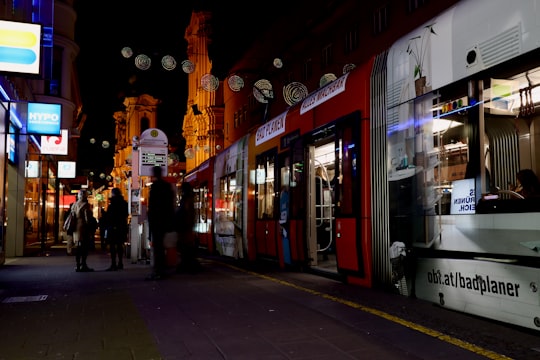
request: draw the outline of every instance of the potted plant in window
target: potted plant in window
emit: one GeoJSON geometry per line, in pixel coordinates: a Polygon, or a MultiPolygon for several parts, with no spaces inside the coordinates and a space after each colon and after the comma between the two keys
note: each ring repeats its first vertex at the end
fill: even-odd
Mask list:
{"type": "Polygon", "coordinates": [[[408,43],[407,52],[414,59],[414,73],[416,96],[423,95],[426,84],[426,77],[424,73],[424,63],[426,55],[429,36],[432,34],[437,35],[433,28],[434,23],[425,26],[421,34],[411,38],[408,43]]]}

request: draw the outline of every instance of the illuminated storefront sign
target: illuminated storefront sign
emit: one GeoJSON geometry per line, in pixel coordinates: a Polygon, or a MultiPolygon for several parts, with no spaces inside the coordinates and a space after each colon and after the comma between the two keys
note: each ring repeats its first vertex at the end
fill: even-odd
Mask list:
{"type": "Polygon", "coordinates": [[[27,122],[27,131],[29,134],[50,135],[60,135],[61,117],[61,104],[33,103],[28,103],[27,122]]]}
{"type": "Polygon", "coordinates": [[[0,20],[0,71],[4,71],[37,75],[40,71],[41,26],[37,24],[24,23],[0,20]]]}

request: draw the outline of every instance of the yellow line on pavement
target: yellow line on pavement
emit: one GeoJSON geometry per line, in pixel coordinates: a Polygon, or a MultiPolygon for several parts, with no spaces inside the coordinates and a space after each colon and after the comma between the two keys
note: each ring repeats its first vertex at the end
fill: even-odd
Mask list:
{"type": "Polygon", "coordinates": [[[230,268],[289,287],[317,296],[348,306],[385,319],[409,328],[451,344],[493,360],[511,359],[511,358],[501,354],[496,353],[473,344],[442,333],[440,332],[401,318],[373,308],[362,305],[358,303],[340,298],[324,293],[272,277],[244,269],[225,263],[220,263],[230,268]]]}

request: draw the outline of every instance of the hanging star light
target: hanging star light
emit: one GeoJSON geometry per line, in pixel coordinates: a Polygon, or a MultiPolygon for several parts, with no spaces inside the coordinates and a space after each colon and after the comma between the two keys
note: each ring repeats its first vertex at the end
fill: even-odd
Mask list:
{"type": "Polygon", "coordinates": [[[353,70],[356,66],[355,64],[350,63],[345,65],[344,64],[343,70],[343,74],[345,74],[353,70]]]}
{"type": "Polygon", "coordinates": [[[124,58],[130,58],[133,54],[133,52],[131,48],[126,46],[127,47],[122,48],[121,53],[124,58]]]}
{"type": "Polygon", "coordinates": [[[189,148],[184,151],[184,156],[188,159],[193,159],[195,156],[195,150],[194,152],[193,148],[189,148]]]}
{"type": "Polygon", "coordinates": [[[273,99],[273,88],[269,80],[263,79],[259,79],[261,80],[256,81],[253,87],[253,94],[254,96],[257,100],[258,101],[262,103],[268,103],[268,99],[273,99]]]}
{"type": "Polygon", "coordinates": [[[138,69],[143,70],[148,70],[151,66],[151,61],[150,57],[144,54],[140,54],[135,57],[135,65],[138,69]]]}
{"type": "Polygon", "coordinates": [[[307,87],[303,84],[299,82],[293,82],[283,87],[283,97],[287,104],[291,106],[304,99],[308,95],[308,91],[307,87]]]}
{"type": "Polygon", "coordinates": [[[164,55],[161,61],[161,63],[163,68],[168,71],[174,70],[176,67],[176,61],[173,56],[168,55],[164,55]]]}
{"type": "Polygon", "coordinates": [[[331,82],[337,79],[337,77],[332,73],[326,73],[328,74],[324,74],[320,79],[319,85],[322,87],[331,82]]]}
{"type": "Polygon", "coordinates": [[[186,60],[182,61],[182,69],[185,73],[190,74],[194,72],[195,66],[190,60],[186,60]]]}
{"type": "Polygon", "coordinates": [[[236,75],[233,75],[229,77],[228,82],[229,87],[232,91],[237,92],[241,90],[244,86],[244,81],[240,76],[236,75]]]}
{"type": "Polygon", "coordinates": [[[206,74],[201,77],[201,85],[203,89],[209,92],[212,92],[217,90],[219,86],[219,79],[215,76],[211,74],[206,74]]]}

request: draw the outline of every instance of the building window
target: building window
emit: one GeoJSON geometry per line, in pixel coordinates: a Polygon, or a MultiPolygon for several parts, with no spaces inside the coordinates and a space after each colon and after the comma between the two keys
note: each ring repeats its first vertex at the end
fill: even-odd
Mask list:
{"type": "Polygon", "coordinates": [[[140,121],[140,131],[141,133],[148,129],[150,126],[150,120],[145,116],[143,116],[140,121]]]}
{"type": "Polygon", "coordinates": [[[407,11],[410,13],[414,12],[416,10],[422,6],[423,6],[429,1],[427,0],[408,0],[408,6],[407,11]]]}
{"type": "Polygon", "coordinates": [[[249,109],[255,109],[257,107],[258,103],[258,102],[255,98],[252,92],[248,96],[248,105],[249,109]]]}
{"type": "Polygon", "coordinates": [[[302,80],[305,81],[309,80],[312,77],[313,73],[313,63],[311,58],[305,60],[303,68],[302,80]]]}
{"type": "Polygon", "coordinates": [[[245,121],[246,120],[245,117],[244,106],[242,106],[239,110],[238,119],[239,125],[242,125],[245,121]]]}
{"type": "Polygon", "coordinates": [[[388,10],[387,6],[383,6],[374,10],[373,15],[373,34],[376,35],[381,33],[387,29],[388,27],[388,10]]]}
{"type": "Polygon", "coordinates": [[[46,83],[45,92],[46,90],[47,95],[56,96],[61,96],[62,73],[63,59],[63,54],[64,48],[56,46],[53,49],[53,53],[51,77],[50,79],[45,79],[46,83]]]}
{"type": "Polygon", "coordinates": [[[332,44],[327,44],[329,45],[324,46],[321,51],[321,69],[325,69],[333,63],[333,51],[332,44]]]}
{"type": "Polygon", "coordinates": [[[294,76],[293,72],[289,72],[285,75],[285,80],[284,82],[285,84],[289,84],[293,82],[294,80],[294,76]]]}
{"type": "Polygon", "coordinates": [[[355,50],[359,47],[359,24],[356,23],[351,26],[346,32],[345,37],[345,54],[349,54],[355,50]]]}
{"type": "Polygon", "coordinates": [[[242,115],[243,121],[248,121],[248,106],[246,105],[245,104],[242,108],[242,115]]]}

